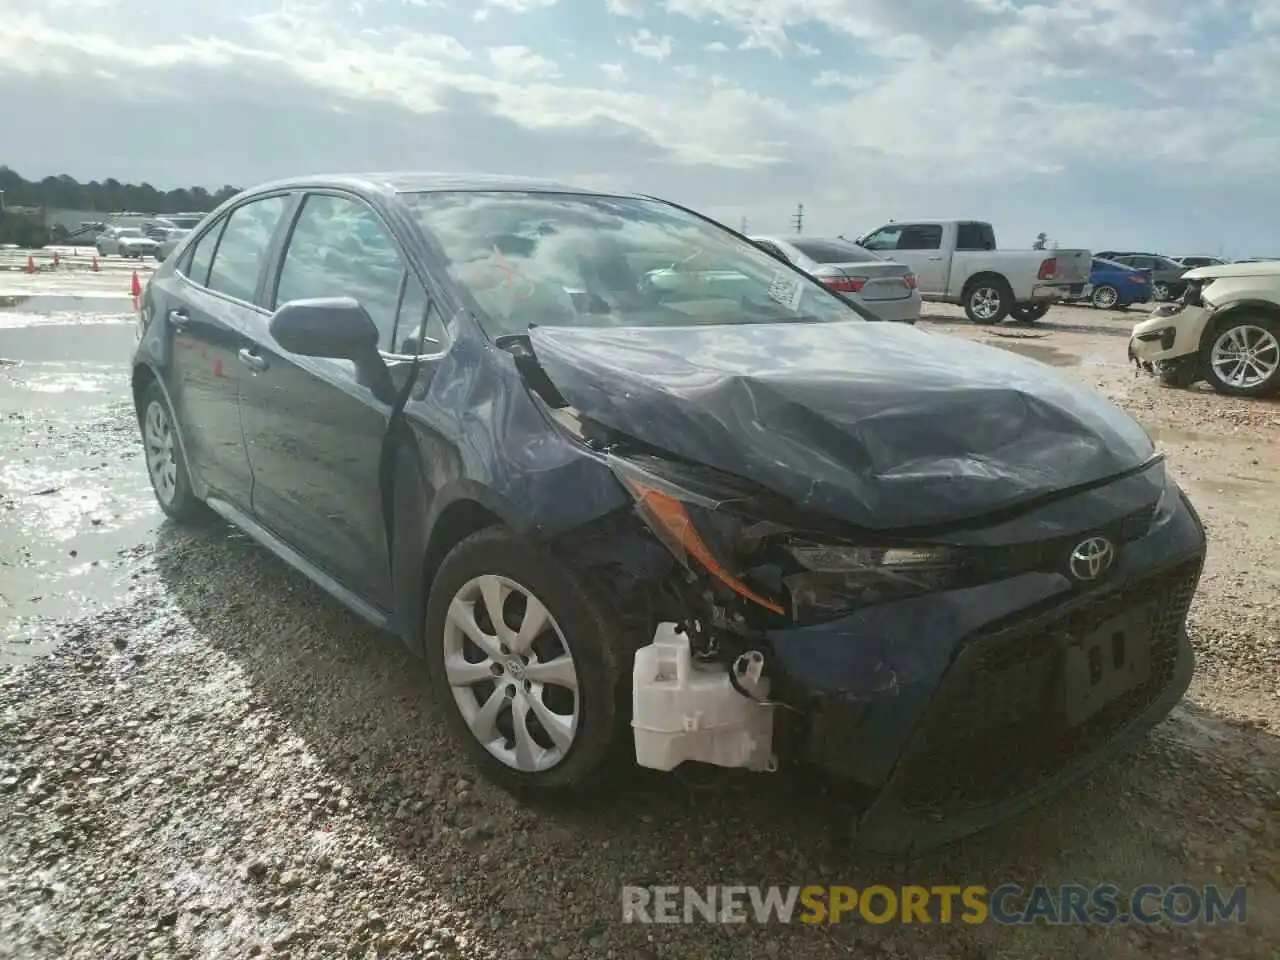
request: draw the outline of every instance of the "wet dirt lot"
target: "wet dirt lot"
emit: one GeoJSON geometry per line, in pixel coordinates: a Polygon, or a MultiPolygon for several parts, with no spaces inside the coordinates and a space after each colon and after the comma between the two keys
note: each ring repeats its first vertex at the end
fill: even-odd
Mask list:
{"type": "Polygon", "coordinates": [[[150,498],[126,393],[132,317],[126,266],[105,274],[29,277],[0,273],[0,294],[82,294],[85,300],[0,305],[0,772],[0,957],[292,957],[811,958],[1270,957],[1280,941],[1280,500],[1280,406],[1163,389],[1124,366],[1125,333],[1136,316],[1057,307],[1037,328],[977,329],[940,307],[921,324],[935,334],[985,340],[1060,367],[1098,387],[1136,415],[1164,448],[1203,516],[1212,541],[1208,569],[1191,617],[1200,673],[1187,700],[1138,752],[1021,819],[911,865],[855,857],[840,838],[850,815],[841,795],[812,782],[718,772],[666,776],[624,771],[591,807],[532,811],[476,780],[442,729],[419,664],[255,545],[220,524],[185,532],[163,523],[150,498]],[[620,923],[621,884],[985,884],[1247,885],[1247,924],[1007,928],[993,925],[643,926],[620,923]]]}

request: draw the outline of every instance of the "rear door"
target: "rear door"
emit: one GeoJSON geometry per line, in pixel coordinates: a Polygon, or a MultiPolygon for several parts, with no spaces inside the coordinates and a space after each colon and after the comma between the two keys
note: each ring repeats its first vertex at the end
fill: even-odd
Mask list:
{"type": "MultiPolygon", "coordinates": [[[[260,523],[352,591],[385,610],[390,609],[389,558],[380,483],[381,454],[393,407],[358,381],[352,361],[299,356],[287,352],[272,338],[265,315],[255,326],[252,366],[242,388],[241,414],[249,459],[254,473],[253,513],[260,523]]],[[[380,348],[395,366],[399,352],[414,350],[405,340],[420,329],[427,296],[409,269],[391,230],[364,200],[340,193],[314,192],[303,198],[265,302],[272,309],[292,300],[325,297],[353,297],[365,308],[381,332],[380,348]],[[412,323],[406,316],[416,310],[412,323]]]]}
{"type": "Polygon", "coordinates": [[[171,340],[171,362],[166,383],[180,423],[189,462],[209,488],[209,493],[247,512],[250,508],[252,477],[244,446],[238,404],[242,367],[238,359],[239,350],[248,344],[249,330],[261,312],[254,302],[269,247],[289,201],[286,194],[251,199],[215,220],[185,252],[173,273],[158,282],[157,304],[171,340]]]}

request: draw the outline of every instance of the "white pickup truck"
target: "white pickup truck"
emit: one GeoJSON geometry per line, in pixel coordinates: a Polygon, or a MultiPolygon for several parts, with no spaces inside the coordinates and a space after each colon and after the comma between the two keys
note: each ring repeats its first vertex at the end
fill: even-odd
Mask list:
{"type": "Polygon", "coordinates": [[[960,304],[974,323],[995,324],[1010,316],[1027,324],[1044,316],[1053,302],[1080,296],[1086,291],[1092,267],[1091,251],[1081,249],[1025,250],[997,250],[994,231],[991,224],[979,221],[923,220],[892,222],[859,237],[858,245],[906,265],[915,272],[923,300],[960,304]]]}

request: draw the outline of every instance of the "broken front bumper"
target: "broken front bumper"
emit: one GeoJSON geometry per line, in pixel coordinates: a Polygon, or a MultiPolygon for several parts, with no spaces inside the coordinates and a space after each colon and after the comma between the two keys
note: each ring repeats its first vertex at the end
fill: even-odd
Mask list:
{"type": "Polygon", "coordinates": [[[994,825],[1047,798],[1133,744],[1172,709],[1189,684],[1194,659],[1183,627],[1204,557],[1204,531],[1181,495],[1174,516],[1149,535],[1123,544],[1107,586],[1072,590],[1057,573],[1026,573],[995,584],[870,609],[830,624],[772,635],[775,657],[793,685],[809,695],[808,729],[797,744],[801,757],[837,776],[877,789],[877,798],[854,825],[855,843],[874,852],[912,855],[994,825]],[[1140,646],[1144,672],[1085,717],[1073,717],[1064,691],[1073,648],[1118,617],[1136,609],[1145,620],[1126,642],[1140,646]]]}
{"type": "Polygon", "coordinates": [[[1171,304],[1158,307],[1149,318],[1135,325],[1129,342],[1129,357],[1131,361],[1146,365],[1168,362],[1195,356],[1199,352],[1202,335],[1212,313],[1211,308],[1171,304]]]}

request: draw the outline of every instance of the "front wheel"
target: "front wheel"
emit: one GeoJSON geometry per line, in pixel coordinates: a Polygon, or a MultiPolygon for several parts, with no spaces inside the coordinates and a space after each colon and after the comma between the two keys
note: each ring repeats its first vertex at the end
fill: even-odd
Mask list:
{"type": "Polygon", "coordinates": [[[1007,284],[998,279],[978,280],[966,290],[964,297],[964,308],[969,319],[976,324],[987,325],[999,323],[1006,317],[1013,306],[1012,293],[1007,284]]]}
{"type": "Polygon", "coordinates": [[[1267,317],[1253,316],[1230,320],[1212,334],[1203,363],[1206,379],[1215,390],[1223,394],[1248,397],[1264,397],[1280,392],[1280,321],[1267,317]]]}
{"type": "Polygon", "coordinates": [[[1010,316],[1021,323],[1030,324],[1042,319],[1048,312],[1051,304],[1045,303],[1018,304],[1011,308],[1010,316]]]}
{"type": "Polygon", "coordinates": [[[497,526],[467,537],[445,557],[430,589],[424,631],[425,652],[432,687],[451,728],[486,777],[504,789],[529,797],[578,790],[602,767],[617,739],[619,710],[616,694],[623,659],[613,617],[600,593],[541,546],[497,526]]]}
{"type": "Polygon", "coordinates": [[[1168,285],[1164,283],[1156,283],[1153,287],[1153,294],[1156,300],[1166,302],[1170,299],[1170,289],[1168,285]]]}

